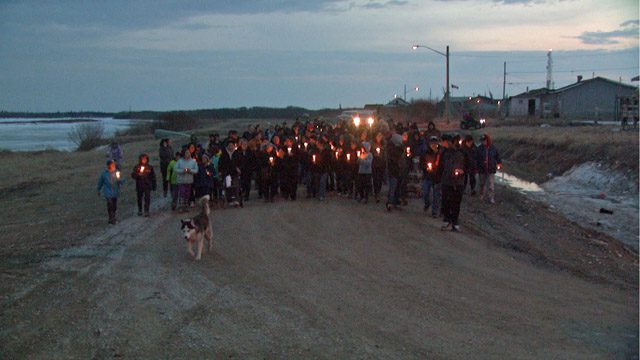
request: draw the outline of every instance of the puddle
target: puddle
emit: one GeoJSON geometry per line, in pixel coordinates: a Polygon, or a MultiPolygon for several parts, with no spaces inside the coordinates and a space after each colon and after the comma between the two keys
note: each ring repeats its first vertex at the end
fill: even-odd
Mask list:
{"type": "Polygon", "coordinates": [[[496,175],[496,182],[500,184],[505,185],[509,187],[524,193],[533,194],[540,194],[544,193],[544,189],[535,183],[524,180],[512,175],[502,172],[498,172],[496,175]]]}

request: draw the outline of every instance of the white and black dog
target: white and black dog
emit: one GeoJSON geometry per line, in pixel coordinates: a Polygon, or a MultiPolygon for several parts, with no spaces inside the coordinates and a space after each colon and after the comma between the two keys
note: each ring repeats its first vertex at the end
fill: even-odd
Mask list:
{"type": "Polygon", "coordinates": [[[191,219],[181,219],[181,227],[184,239],[187,241],[187,250],[190,255],[195,257],[196,260],[200,260],[204,244],[204,239],[206,238],[208,242],[208,249],[210,253],[212,250],[212,228],[209,216],[210,212],[209,205],[209,196],[207,195],[200,199],[202,210],[198,215],[191,219]],[[197,254],[194,254],[192,247],[193,243],[197,243],[197,254]]]}

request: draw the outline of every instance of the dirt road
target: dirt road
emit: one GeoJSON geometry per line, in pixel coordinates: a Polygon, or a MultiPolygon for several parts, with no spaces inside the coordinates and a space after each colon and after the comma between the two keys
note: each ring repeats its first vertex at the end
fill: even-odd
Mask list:
{"type": "Polygon", "coordinates": [[[25,279],[21,290],[5,297],[0,315],[0,358],[380,358],[393,359],[406,358],[437,359],[454,358],[583,359],[638,358],[638,288],[588,280],[555,267],[536,264],[516,256],[512,250],[494,246],[468,228],[460,234],[439,231],[440,222],[424,216],[417,202],[402,212],[386,214],[379,205],[364,205],[331,197],[324,203],[307,200],[266,204],[251,200],[244,209],[215,210],[212,215],[216,250],[197,263],[188,257],[179,230],[179,214],[156,210],[151,219],[130,218],[91,237],[81,246],[65,249],[41,264],[35,275],[25,279]]]}

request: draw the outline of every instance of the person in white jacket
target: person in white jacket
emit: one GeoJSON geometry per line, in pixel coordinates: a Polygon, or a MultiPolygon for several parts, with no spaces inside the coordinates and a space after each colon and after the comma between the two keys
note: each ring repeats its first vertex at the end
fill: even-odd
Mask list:
{"type": "Polygon", "coordinates": [[[181,211],[187,211],[189,200],[194,179],[194,175],[198,173],[198,166],[196,161],[191,157],[191,153],[188,151],[183,151],[183,156],[176,163],[174,169],[176,176],[176,182],[178,189],[178,194],[179,198],[178,205],[181,211]]]}

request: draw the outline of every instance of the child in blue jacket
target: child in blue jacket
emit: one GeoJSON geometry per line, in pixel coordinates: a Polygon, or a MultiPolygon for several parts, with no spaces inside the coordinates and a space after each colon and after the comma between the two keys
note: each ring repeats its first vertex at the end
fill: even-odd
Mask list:
{"type": "Polygon", "coordinates": [[[106,199],[108,214],[108,224],[116,224],[117,198],[118,200],[120,186],[124,183],[124,180],[121,176],[120,171],[116,171],[116,162],[113,160],[108,160],[106,164],[106,168],[99,177],[97,189],[98,196],[102,196],[106,199]]]}

